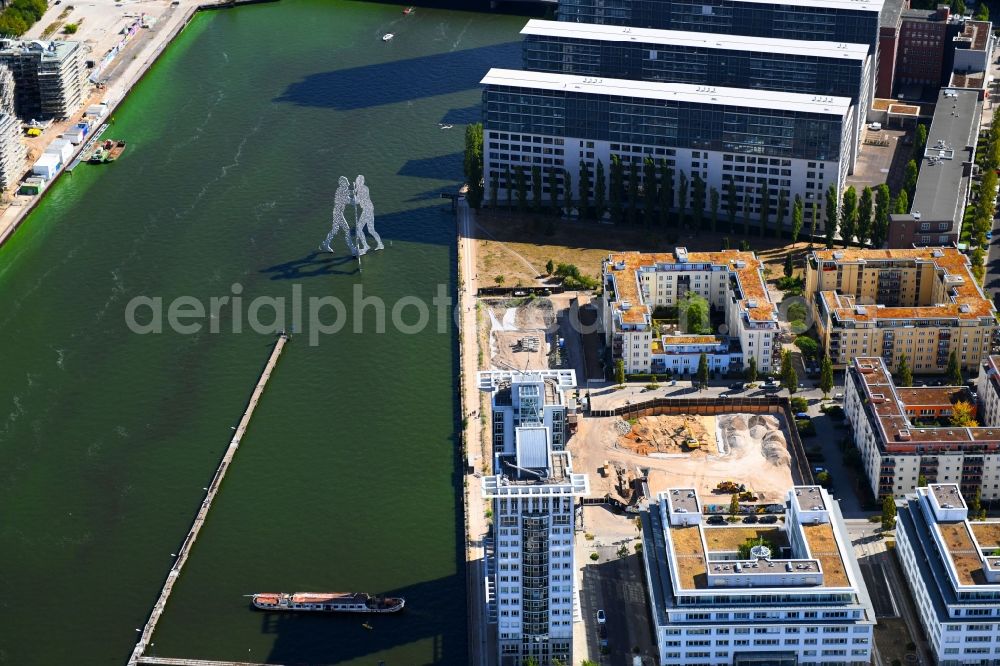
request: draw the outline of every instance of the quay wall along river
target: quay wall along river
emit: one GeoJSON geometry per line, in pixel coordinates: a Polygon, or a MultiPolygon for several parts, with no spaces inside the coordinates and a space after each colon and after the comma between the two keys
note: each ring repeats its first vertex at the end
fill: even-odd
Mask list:
{"type": "MultiPolygon", "coordinates": [[[[296,284],[305,298],[333,295],[349,301],[355,285],[391,304],[410,294],[431,302],[440,283],[453,290],[455,271],[454,218],[439,192],[454,190],[461,178],[462,124],[478,118],[479,80],[489,66],[518,66],[521,18],[423,9],[404,19],[398,7],[337,0],[284,0],[275,4],[197,15],[115,113],[115,136],[128,140],[130,149],[113,166],[80,168],[56,185],[0,251],[0,581],[0,664],[124,664],[190,524],[274,337],[233,331],[233,313],[219,314],[220,333],[137,335],[124,326],[124,307],[135,296],[191,297],[203,302],[219,296],[290,298],[296,284]],[[353,260],[313,252],[328,229],[336,176],[366,174],[386,251],[366,257],[360,275],[353,260]],[[387,45],[379,37],[389,29],[397,36],[387,45]]],[[[466,655],[465,596],[457,476],[454,332],[376,333],[365,326],[359,335],[350,329],[310,347],[299,334],[284,355],[150,644],[152,656],[280,663],[463,663],[466,655]],[[407,611],[363,630],[356,618],[276,617],[250,610],[244,593],[311,589],[398,592],[408,597],[407,611]]]]}

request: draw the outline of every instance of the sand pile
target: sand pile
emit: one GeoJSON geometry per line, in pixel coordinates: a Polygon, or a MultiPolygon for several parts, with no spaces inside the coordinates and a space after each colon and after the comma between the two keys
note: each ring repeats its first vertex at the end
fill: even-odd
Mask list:
{"type": "Polygon", "coordinates": [[[738,414],[719,417],[719,429],[728,455],[741,457],[753,451],[759,451],[768,462],[775,466],[787,466],[791,463],[786,439],[781,427],[781,422],[777,417],[769,415],[757,415],[738,414]]]}

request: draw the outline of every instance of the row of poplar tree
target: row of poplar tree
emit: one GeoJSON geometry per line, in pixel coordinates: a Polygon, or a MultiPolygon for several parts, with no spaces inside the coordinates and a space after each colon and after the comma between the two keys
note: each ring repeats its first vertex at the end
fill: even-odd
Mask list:
{"type": "MultiPolygon", "coordinates": [[[[651,156],[625,163],[614,155],[607,170],[599,159],[592,174],[589,161],[581,160],[579,167],[579,199],[574,199],[572,177],[568,170],[551,168],[544,172],[540,165],[505,167],[502,180],[500,170],[491,173],[488,204],[493,210],[502,206],[523,213],[562,215],[576,212],[580,218],[594,220],[605,219],[648,227],[689,226],[699,229],[749,235],[754,226],[759,236],[784,234],[787,215],[791,214],[790,235],[793,243],[797,242],[804,226],[805,207],[800,195],[795,196],[790,207],[784,190],[778,191],[777,204],[772,210],[773,193],[766,179],[761,179],[756,188],[757,199],[760,203],[759,220],[750,223],[753,199],[747,187],[740,206],[736,182],[730,178],[724,183],[723,192],[707,185],[698,172],[691,177],[681,170],[677,175],[666,159],[656,160],[651,156]]],[[[916,181],[915,162],[910,162],[901,192],[893,199],[886,184],[863,188],[860,195],[852,185],[840,197],[834,184],[826,190],[823,229],[826,247],[833,247],[838,234],[845,247],[852,243],[881,247],[888,238],[890,214],[908,212],[909,200],[916,181]]],[[[482,124],[472,124],[466,129],[465,173],[469,187],[466,199],[473,208],[481,208],[485,195],[482,148],[482,124]]],[[[819,225],[819,206],[812,206],[809,237],[816,239],[819,225]]],[[[914,152],[922,151],[927,129],[920,125],[914,152]]]]}

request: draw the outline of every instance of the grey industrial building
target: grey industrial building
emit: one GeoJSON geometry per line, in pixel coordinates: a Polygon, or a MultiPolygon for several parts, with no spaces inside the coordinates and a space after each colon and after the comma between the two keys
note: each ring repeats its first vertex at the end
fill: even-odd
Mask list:
{"type": "Polygon", "coordinates": [[[947,88],[940,91],[928,137],[909,214],[892,214],[887,247],[905,248],[914,246],[950,245],[958,239],[968,197],[982,107],[979,90],[947,88]]]}

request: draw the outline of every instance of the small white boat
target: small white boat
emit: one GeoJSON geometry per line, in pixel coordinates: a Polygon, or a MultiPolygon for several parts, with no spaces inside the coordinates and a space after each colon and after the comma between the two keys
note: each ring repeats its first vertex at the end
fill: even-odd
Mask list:
{"type": "Polygon", "coordinates": [[[382,37],[382,41],[387,42],[393,39],[395,34],[391,33],[387,33],[382,37]]]}

